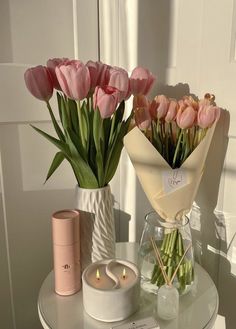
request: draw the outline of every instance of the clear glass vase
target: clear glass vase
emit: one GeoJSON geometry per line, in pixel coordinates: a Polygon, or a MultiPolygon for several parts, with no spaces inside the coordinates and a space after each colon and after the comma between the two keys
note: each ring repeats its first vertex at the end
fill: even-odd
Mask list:
{"type": "Polygon", "coordinates": [[[151,240],[152,237],[158,249],[164,266],[165,271],[169,280],[172,278],[179,263],[180,265],[172,284],[177,288],[180,294],[184,294],[190,290],[194,280],[194,263],[192,241],[188,216],[183,216],[182,220],[176,220],[171,222],[163,220],[156,212],[151,212],[145,216],[145,223],[140,242],[138,257],[141,274],[141,285],[143,289],[149,292],[157,293],[159,287],[165,284],[165,280],[158,262],[151,240]],[[181,263],[180,262],[184,254],[185,255],[181,263]],[[184,252],[188,249],[186,253],[184,252]]]}

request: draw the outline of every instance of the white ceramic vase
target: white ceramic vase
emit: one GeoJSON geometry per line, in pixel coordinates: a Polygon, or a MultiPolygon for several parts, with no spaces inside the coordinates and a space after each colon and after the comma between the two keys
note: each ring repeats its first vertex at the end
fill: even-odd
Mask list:
{"type": "Polygon", "coordinates": [[[103,259],[114,258],[115,256],[115,229],[113,207],[113,199],[109,185],[105,187],[96,189],[88,189],[80,188],[77,184],[75,195],[75,208],[79,210],[80,216],[80,225],[81,247],[81,257],[82,269],[85,269],[91,262],[95,262],[103,259]]]}

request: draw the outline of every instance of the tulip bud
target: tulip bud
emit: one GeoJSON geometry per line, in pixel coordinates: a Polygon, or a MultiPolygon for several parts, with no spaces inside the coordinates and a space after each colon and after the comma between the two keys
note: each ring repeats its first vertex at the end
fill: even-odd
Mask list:
{"type": "Polygon", "coordinates": [[[136,108],[135,113],[134,111],[135,121],[136,125],[142,130],[145,130],[149,128],[151,124],[151,117],[148,108],[142,107],[144,108],[136,108]]]}
{"type": "Polygon", "coordinates": [[[198,124],[201,128],[207,128],[211,127],[214,122],[219,120],[220,114],[220,108],[216,106],[210,105],[203,105],[199,108],[197,120],[198,124]]]}
{"type": "Polygon", "coordinates": [[[182,129],[186,129],[190,128],[194,125],[197,114],[193,107],[189,106],[187,108],[183,110],[179,109],[177,114],[176,121],[178,126],[182,129]]]}
{"type": "Polygon", "coordinates": [[[94,62],[90,60],[86,63],[86,67],[89,69],[91,85],[90,83],[90,90],[93,92],[96,86],[99,85],[100,85],[101,82],[107,85],[109,77],[108,78],[108,74],[106,71],[108,68],[108,66],[98,61],[94,62]],[[100,81],[104,78],[103,76],[101,80],[101,77],[104,73],[105,79],[107,81],[100,81]]]}
{"type": "Polygon", "coordinates": [[[110,69],[110,77],[108,85],[115,88],[119,90],[120,92],[119,102],[120,102],[125,99],[126,99],[127,95],[129,92],[129,80],[128,73],[123,69],[118,67],[114,67],[110,69]]]}
{"type": "Polygon", "coordinates": [[[138,127],[142,130],[145,130],[150,127],[151,121],[151,117],[149,111],[149,102],[146,96],[139,94],[133,97],[133,106],[135,122],[138,127]]]}
{"type": "Polygon", "coordinates": [[[102,88],[97,86],[94,93],[93,98],[93,106],[95,111],[98,106],[102,119],[110,117],[115,112],[118,102],[119,96],[119,92],[118,90],[114,88],[109,86],[102,88]]]}
{"type": "Polygon", "coordinates": [[[106,64],[100,63],[102,62],[97,62],[99,65],[98,73],[97,86],[103,87],[107,86],[110,78],[110,72],[111,66],[106,64]]]}
{"type": "Polygon", "coordinates": [[[169,123],[175,120],[177,114],[178,104],[176,100],[171,100],[169,104],[168,110],[165,117],[165,121],[168,123],[169,123]]]}
{"type": "Polygon", "coordinates": [[[149,106],[149,102],[146,96],[139,94],[140,95],[135,95],[133,98],[133,109],[136,110],[138,108],[148,108],[149,106]]]}
{"type": "Polygon", "coordinates": [[[81,100],[85,98],[88,94],[90,87],[90,77],[89,70],[81,61],[77,60],[71,60],[61,64],[57,66],[55,70],[57,78],[62,90],[67,97],[71,99],[77,100],[81,100]]]}
{"type": "Polygon", "coordinates": [[[198,109],[198,103],[190,96],[184,96],[183,98],[183,102],[185,106],[185,108],[189,106],[190,106],[195,110],[197,111],[198,109]]]}
{"type": "Polygon", "coordinates": [[[42,65],[27,69],[25,73],[24,74],[25,83],[28,89],[33,96],[40,100],[48,102],[51,97],[52,97],[53,91],[53,84],[49,73],[46,67],[42,65]]]}
{"type": "Polygon", "coordinates": [[[155,119],[161,120],[165,118],[168,108],[169,102],[165,95],[159,95],[155,97],[150,106],[150,113],[152,118],[155,119]]]}
{"type": "Polygon", "coordinates": [[[141,67],[137,67],[132,71],[130,79],[130,86],[131,92],[133,95],[142,94],[147,95],[151,89],[155,81],[155,78],[149,70],[141,67]]]}
{"type": "Polygon", "coordinates": [[[55,70],[58,65],[70,60],[67,58],[52,58],[54,59],[49,59],[47,62],[47,67],[51,77],[51,79],[53,83],[53,87],[56,89],[61,91],[61,88],[56,75],[55,70]]]}

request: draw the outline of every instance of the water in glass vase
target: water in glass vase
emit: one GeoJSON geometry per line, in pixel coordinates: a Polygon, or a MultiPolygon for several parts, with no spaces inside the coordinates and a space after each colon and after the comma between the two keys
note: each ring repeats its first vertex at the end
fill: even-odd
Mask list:
{"type": "Polygon", "coordinates": [[[154,270],[156,263],[156,258],[151,242],[147,241],[140,245],[138,257],[138,263],[139,267],[141,270],[141,285],[143,289],[149,292],[156,293],[157,293],[158,287],[158,286],[152,283],[152,278],[154,270]]]}

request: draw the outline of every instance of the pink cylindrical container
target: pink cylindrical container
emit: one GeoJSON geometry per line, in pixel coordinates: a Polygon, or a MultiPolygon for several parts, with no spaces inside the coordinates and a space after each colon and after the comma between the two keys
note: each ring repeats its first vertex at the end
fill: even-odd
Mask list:
{"type": "Polygon", "coordinates": [[[81,278],[80,255],[79,221],[79,212],[75,210],[62,210],[55,212],[52,216],[52,230],[53,248],[54,266],[55,288],[55,292],[60,295],[70,295],[75,293],[81,289],[81,278]]]}

